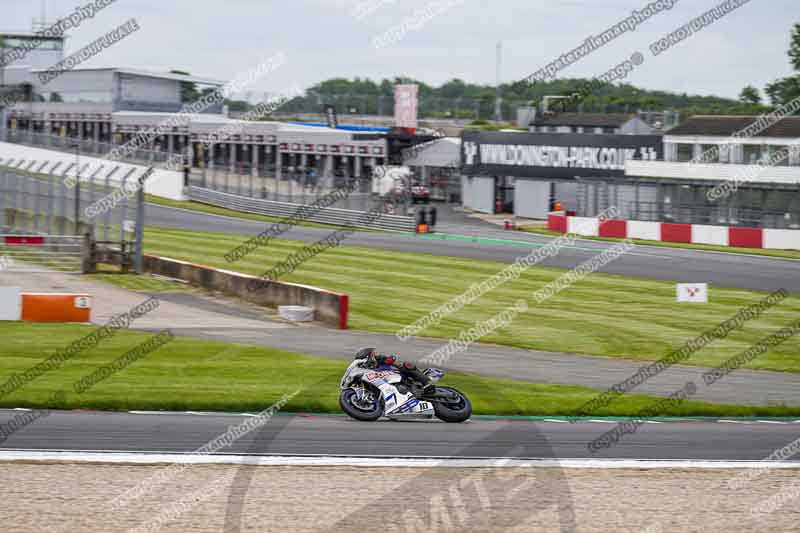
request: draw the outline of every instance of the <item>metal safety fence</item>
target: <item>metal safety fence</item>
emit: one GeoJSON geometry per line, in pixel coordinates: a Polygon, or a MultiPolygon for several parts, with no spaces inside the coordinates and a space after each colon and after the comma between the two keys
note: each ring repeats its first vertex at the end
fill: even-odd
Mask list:
{"type": "MultiPolygon", "coordinates": [[[[387,214],[376,217],[366,216],[366,211],[327,207],[316,209],[306,209],[303,213],[303,219],[312,222],[337,225],[410,232],[415,231],[415,222],[413,218],[401,215],[387,214]]],[[[281,202],[263,199],[246,197],[194,186],[188,188],[189,196],[192,200],[233,210],[285,218],[297,214],[302,209],[304,204],[281,202]]]]}
{"type": "MultiPolygon", "coordinates": [[[[56,135],[24,129],[8,129],[6,133],[6,142],[90,157],[102,157],[119,148],[120,144],[89,139],[83,139],[73,135],[56,135]]],[[[134,164],[146,165],[150,166],[161,163],[166,163],[170,158],[170,154],[164,150],[156,149],[152,150],[138,148],[119,151],[118,161],[134,164]]]]}
{"type": "Polygon", "coordinates": [[[618,217],[622,219],[672,223],[780,229],[800,229],[800,190],[775,189],[739,190],[725,198],[714,201],[707,200],[707,194],[713,187],[709,185],[614,183],[597,181],[577,184],[574,203],[567,202],[568,208],[574,208],[578,216],[595,216],[612,206],[617,206],[620,211],[618,217]]]}
{"type": "MultiPolygon", "coordinates": [[[[145,177],[141,170],[115,171],[113,166],[100,168],[86,174],[75,171],[47,171],[53,167],[48,161],[42,167],[37,163],[31,171],[0,165],[0,234],[44,238],[43,242],[61,250],[69,246],[62,240],[71,235],[71,242],[80,241],[82,246],[98,246],[124,256],[122,263],[139,271],[141,266],[144,219],[144,192],[141,183],[145,177]]],[[[33,258],[34,254],[25,254],[24,258],[33,258]]],[[[17,254],[20,262],[24,257],[17,254]]]]}
{"type": "Polygon", "coordinates": [[[30,235],[6,234],[0,236],[0,273],[6,272],[34,273],[54,270],[65,273],[83,273],[86,249],[83,237],[71,235],[30,235]]]}
{"type": "Polygon", "coordinates": [[[324,175],[311,169],[285,169],[280,173],[276,173],[273,164],[270,169],[266,165],[255,168],[247,164],[240,164],[233,171],[226,168],[211,168],[193,169],[189,181],[190,185],[201,188],[249,198],[306,205],[311,204],[336,190],[348,186],[353,190],[336,205],[341,208],[362,211],[367,211],[379,205],[382,201],[371,193],[371,180],[346,176],[341,174],[324,175]]]}

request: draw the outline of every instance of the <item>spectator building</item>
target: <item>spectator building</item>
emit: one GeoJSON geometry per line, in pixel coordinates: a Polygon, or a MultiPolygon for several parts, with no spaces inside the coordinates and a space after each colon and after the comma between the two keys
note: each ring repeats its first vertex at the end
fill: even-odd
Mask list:
{"type": "MultiPolygon", "coordinates": [[[[152,138],[152,142],[131,156],[145,164],[177,154],[185,156],[195,168],[226,169],[236,174],[276,178],[312,174],[323,177],[345,176],[353,178],[370,175],[373,167],[386,163],[387,143],[383,130],[341,127],[332,128],[319,124],[230,119],[225,106],[220,102],[191,115],[180,113],[191,101],[184,100],[187,87],[197,96],[222,88],[225,82],[201,77],[129,68],[78,68],[65,72],[44,85],[37,75],[64,59],[64,37],[46,38],[22,58],[0,68],[0,125],[0,141],[44,147],[49,149],[73,151],[76,141],[85,153],[102,155],[127,142],[135,136],[170,121],[171,127],[152,138]]],[[[3,52],[41,37],[37,34],[0,34],[3,52]]]]}

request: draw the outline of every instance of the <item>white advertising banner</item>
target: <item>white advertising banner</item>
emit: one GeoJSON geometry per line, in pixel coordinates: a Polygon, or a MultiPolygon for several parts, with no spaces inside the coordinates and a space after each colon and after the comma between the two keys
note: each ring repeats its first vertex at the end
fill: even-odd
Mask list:
{"type": "Polygon", "coordinates": [[[419,87],[415,84],[405,84],[395,86],[395,125],[398,127],[416,129],[418,126],[418,101],[419,87]]]}

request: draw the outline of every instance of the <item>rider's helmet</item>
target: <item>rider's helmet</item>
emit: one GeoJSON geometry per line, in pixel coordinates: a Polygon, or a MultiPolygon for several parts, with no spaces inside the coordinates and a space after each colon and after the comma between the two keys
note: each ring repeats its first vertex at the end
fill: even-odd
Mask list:
{"type": "Polygon", "coordinates": [[[367,347],[361,349],[356,352],[354,359],[367,359],[369,363],[374,364],[377,356],[377,352],[375,348],[371,347],[367,347]]]}

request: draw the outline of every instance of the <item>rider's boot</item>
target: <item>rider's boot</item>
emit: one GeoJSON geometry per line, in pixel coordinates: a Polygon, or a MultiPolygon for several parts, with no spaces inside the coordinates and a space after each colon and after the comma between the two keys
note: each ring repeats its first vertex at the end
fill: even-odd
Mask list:
{"type": "Polygon", "coordinates": [[[408,362],[403,363],[403,369],[406,374],[421,384],[420,392],[423,394],[427,394],[432,393],[435,389],[434,385],[431,379],[421,371],[414,365],[408,362]]]}

